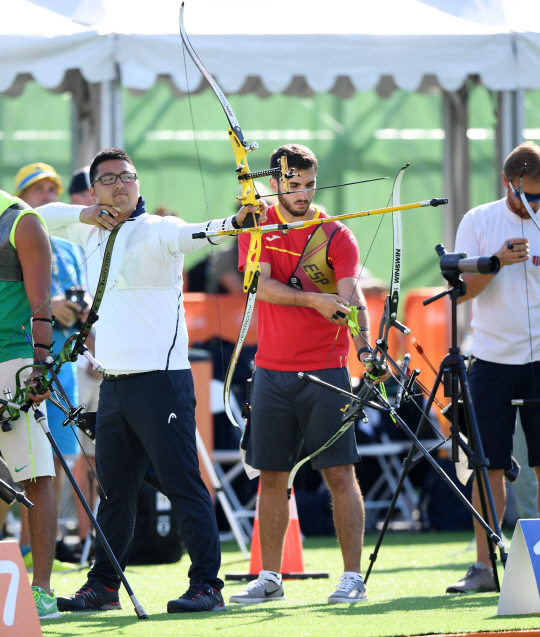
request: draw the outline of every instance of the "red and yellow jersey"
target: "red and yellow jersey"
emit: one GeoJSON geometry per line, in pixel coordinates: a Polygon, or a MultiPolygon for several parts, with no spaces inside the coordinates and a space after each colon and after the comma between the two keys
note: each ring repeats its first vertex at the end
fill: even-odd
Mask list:
{"type": "MultiPolygon", "coordinates": [[[[287,234],[272,232],[263,234],[260,261],[271,265],[271,278],[300,290],[335,293],[337,280],[349,277],[359,278],[359,251],[355,237],[349,229],[338,221],[291,231],[287,234]]],[[[258,322],[258,349],[255,360],[257,366],[278,371],[306,371],[345,366],[349,350],[349,336],[347,328],[335,326],[314,309],[302,307],[280,305],[259,301],[258,322]]],[[[249,235],[239,235],[239,269],[243,272],[249,245],[249,235]]],[[[285,223],[277,205],[268,208],[266,224],[285,223]]],[[[317,210],[315,219],[329,216],[317,210]]]]}

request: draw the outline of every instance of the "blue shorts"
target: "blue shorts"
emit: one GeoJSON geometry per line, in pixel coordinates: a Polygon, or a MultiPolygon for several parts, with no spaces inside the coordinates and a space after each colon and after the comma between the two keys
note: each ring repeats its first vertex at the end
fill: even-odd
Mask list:
{"type": "MultiPolygon", "coordinates": [[[[252,410],[251,415],[251,429],[246,456],[247,463],[258,470],[289,472],[298,461],[303,442],[308,456],[323,446],[342,425],[342,414],[349,400],[337,393],[299,378],[297,372],[285,372],[257,368],[254,377],[251,395],[252,410]]],[[[314,469],[357,463],[359,459],[353,424],[330,446],[310,461],[314,469]]],[[[325,381],[351,392],[349,373],[347,368],[340,368],[309,372],[325,381]]]]}
{"type": "MultiPolygon", "coordinates": [[[[511,405],[512,399],[540,399],[540,363],[536,362],[522,365],[510,365],[488,362],[476,358],[469,372],[469,384],[484,454],[489,460],[489,469],[510,469],[516,418],[516,406],[511,405]]],[[[540,466],[540,402],[519,407],[521,421],[527,442],[529,466],[540,466]]]]}
{"type": "MultiPolygon", "coordinates": [[[[57,407],[49,401],[47,401],[47,418],[50,430],[63,456],[69,456],[78,455],[80,448],[70,425],[64,427],[62,423],[66,420],[65,414],[57,407]]],[[[76,371],[76,364],[72,363],[63,365],[58,376],[61,383],[72,403],[78,407],[78,391],[76,371]]],[[[77,435],[81,435],[81,432],[76,428],[77,435]]]]}

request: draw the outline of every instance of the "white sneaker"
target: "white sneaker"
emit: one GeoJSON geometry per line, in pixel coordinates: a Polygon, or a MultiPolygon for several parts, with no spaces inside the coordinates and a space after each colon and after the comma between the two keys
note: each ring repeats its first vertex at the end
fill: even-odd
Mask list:
{"type": "Polygon", "coordinates": [[[245,589],[233,595],[229,599],[229,603],[260,603],[270,601],[281,600],[285,599],[282,583],[277,583],[274,577],[268,575],[268,572],[262,571],[259,575],[258,579],[251,581],[245,589]]]}
{"type": "Polygon", "coordinates": [[[366,601],[368,598],[367,591],[361,575],[351,575],[345,572],[339,579],[339,584],[336,590],[328,598],[328,603],[355,603],[361,601],[366,601]]]}

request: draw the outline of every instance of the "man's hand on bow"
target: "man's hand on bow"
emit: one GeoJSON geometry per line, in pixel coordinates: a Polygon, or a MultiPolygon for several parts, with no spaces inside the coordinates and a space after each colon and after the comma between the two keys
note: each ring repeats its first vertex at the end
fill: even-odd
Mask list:
{"type": "Polygon", "coordinates": [[[243,206],[239,211],[236,216],[236,223],[241,227],[248,214],[260,212],[259,224],[266,222],[266,213],[268,209],[268,204],[263,200],[260,201],[261,206],[260,208],[251,205],[243,206]]]}
{"type": "Polygon", "coordinates": [[[82,223],[96,226],[97,228],[110,231],[114,229],[119,222],[115,219],[118,215],[118,211],[114,208],[112,206],[100,204],[94,204],[94,205],[84,208],[80,211],[79,219],[82,223]]]}
{"type": "Polygon", "coordinates": [[[35,404],[39,404],[52,395],[49,389],[43,392],[41,388],[41,384],[37,377],[42,377],[43,371],[36,369],[31,372],[30,377],[30,381],[28,394],[28,398],[34,402],[35,404]]]}
{"type": "Polygon", "coordinates": [[[316,310],[330,322],[337,325],[347,325],[347,315],[351,312],[347,306],[347,301],[343,298],[334,294],[322,293],[310,293],[311,301],[311,307],[316,310]]]}
{"type": "MultiPolygon", "coordinates": [[[[375,368],[372,357],[373,357],[373,353],[369,352],[362,352],[359,356],[361,362],[365,368],[368,374],[373,375],[376,368],[375,368]]],[[[389,379],[391,375],[387,367],[386,370],[380,376],[375,379],[371,379],[374,385],[376,385],[389,379]]]]}

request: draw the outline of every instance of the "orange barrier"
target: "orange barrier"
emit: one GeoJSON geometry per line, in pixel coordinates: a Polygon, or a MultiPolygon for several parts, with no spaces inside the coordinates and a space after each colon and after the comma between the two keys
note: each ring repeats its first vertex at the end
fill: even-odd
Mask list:
{"type": "MultiPolygon", "coordinates": [[[[242,294],[226,294],[218,295],[199,293],[185,293],[184,299],[185,316],[189,338],[189,344],[206,341],[213,337],[217,337],[232,342],[237,340],[246,303],[246,296],[242,294]]],[[[372,341],[377,337],[380,319],[384,306],[385,294],[381,295],[366,295],[366,299],[371,323],[372,341]]],[[[257,327],[258,307],[256,302],[251,322],[244,342],[248,345],[257,345],[257,327]]],[[[363,367],[357,359],[356,350],[351,339],[351,347],[349,355],[349,364],[352,376],[360,377],[363,373],[363,367]]],[[[400,333],[392,329],[389,336],[389,350],[394,358],[400,350],[400,333]]]]}
{"type": "MultiPolygon", "coordinates": [[[[436,377],[413,346],[409,338],[415,337],[436,369],[449,350],[449,303],[443,299],[426,307],[421,304],[423,300],[440,292],[444,288],[422,288],[408,292],[405,296],[403,322],[411,331],[411,336],[405,336],[393,327],[389,333],[389,354],[397,361],[407,350],[411,355],[410,369],[421,369],[420,381],[430,389],[436,377]]],[[[237,340],[246,301],[245,294],[217,295],[198,293],[187,293],[184,297],[185,316],[188,330],[190,345],[216,337],[233,342],[237,340]]],[[[199,429],[209,453],[213,451],[213,420],[209,410],[209,384],[212,372],[211,364],[198,362],[192,365],[194,375],[197,401],[196,416],[199,429]]],[[[373,344],[378,335],[379,323],[384,308],[385,294],[375,295],[366,295],[373,344]]],[[[355,347],[352,338],[348,362],[352,377],[362,377],[364,369],[357,357],[355,347]]],[[[257,308],[256,304],[245,342],[250,345],[257,345],[257,308]]],[[[443,404],[448,404],[441,387],[437,395],[443,404]]],[[[447,420],[441,416],[440,421],[445,431],[448,426],[447,420]]],[[[202,467],[203,477],[210,490],[210,481],[202,467]]]]}
{"type": "MultiPolygon", "coordinates": [[[[419,379],[430,391],[435,380],[435,375],[429,366],[417,351],[410,339],[415,338],[417,342],[423,349],[426,356],[437,371],[442,360],[448,353],[450,342],[450,305],[446,297],[427,306],[423,306],[422,301],[445,290],[441,287],[431,287],[409,291],[405,297],[403,323],[411,329],[411,336],[405,336],[404,348],[411,356],[410,369],[420,368],[421,372],[419,379]]],[[[449,422],[444,416],[440,416],[440,409],[435,407],[442,428],[448,435],[449,429],[449,422]]],[[[450,400],[444,397],[444,390],[441,384],[436,396],[445,406],[450,400]]]]}
{"type": "Polygon", "coordinates": [[[27,573],[17,541],[13,540],[0,541],[0,636],[5,637],[43,637],[37,611],[27,573]]]}
{"type": "MultiPolygon", "coordinates": [[[[211,361],[192,361],[191,366],[193,375],[196,401],[195,414],[197,428],[206,448],[206,449],[211,458],[214,446],[214,430],[213,417],[210,411],[210,385],[213,374],[213,366],[211,361]]],[[[212,484],[199,453],[199,463],[202,477],[212,497],[214,496],[212,484]]]]}
{"type": "MultiPolygon", "coordinates": [[[[366,294],[366,302],[368,309],[370,323],[371,339],[371,344],[374,345],[378,335],[379,325],[384,308],[386,295],[384,293],[376,295],[366,294]]],[[[350,371],[352,377],[360,378],[366,369],[364,367],[357,358],[357,351],[351,336],[348,364],[350,371]]],[[[396,360],[401,352],[401,333],[393,327],[389,332],[389,346],[388,350],[393,359],[396,360]]]]}
{"type": "MultiPolygon", "coordinates": [[[[190,346],[195,342],[204,342],[213,337],[220,337],[224,340],[235,343],[238,338],[246,302],[246,294],[223,294],[185,293],[184,298],[185,317],[189,338],[190,346]]],[[[257,319],[258,309],[256,304],[245,341],[246,345],[257,345],[257,319]]]]}

